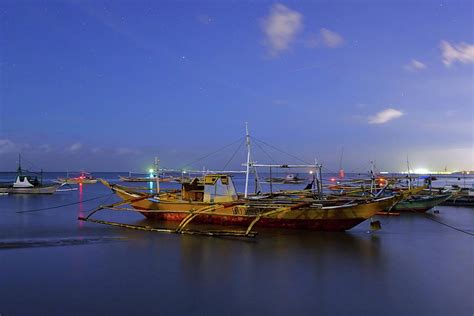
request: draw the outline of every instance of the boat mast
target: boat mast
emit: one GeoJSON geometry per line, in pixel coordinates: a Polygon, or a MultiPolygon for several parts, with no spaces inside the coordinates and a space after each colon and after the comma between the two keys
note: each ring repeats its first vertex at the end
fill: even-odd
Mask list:
{"type": "Polygon", "coordinates": [[[159,176],[158,172],[159,172],[158,164],[159,162],[158,157],[155,157],[154,165],[155,169],[156,188],[156,193],[159,194],[160,192],[159,176]]]}
{"type": "Polygon", "coordinates": [[[371,183],[370,192],[372,193],[375,189],[375,165],[374,161],[369,162],[371,163],[371,169],[370,174],[371,172],[371,183]]]}
{"type": "Polygon", "coordinates": [[[315,160],[315,164],[317,168],[318,174],[318,179],[319,177],[318,184],[318,195],[320,200],[324,199],[323,198],[323,190],[322,173],[322,165],[318,163],[316,159],[315,160]]]}
{"type": "Polygon", "coordinates": [[[248,196],[248,190],[249,174],[251,162],[250,161],[251,153],[250,142],[250,138],[248,128],[248,124],[246,121],[245,125],[246,129],[246,138],[247,154],[246,173],[245,189],[244,196],[246,199],[248,196]]]}
{"type": "Polygon", "coordinates": [[[19,156],[18,164],[17,173],[20,174],[22,173],[21,162],[21,153],[19,153],[18,158],[19,156]]]}
{"type": "Polygon", "coordinates": [[[407,168],[408,182],[408,189],[411,189],[411,183],[410,168],[408,156],[407,154],[407,161],[406,159],[407,164],[407,168]]]}

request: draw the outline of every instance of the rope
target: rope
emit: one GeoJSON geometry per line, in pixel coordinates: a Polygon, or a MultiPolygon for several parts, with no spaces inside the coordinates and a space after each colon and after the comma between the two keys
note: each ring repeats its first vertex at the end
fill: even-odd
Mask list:
{"type": "Polygon", "coordinates": [[[256,141],[255,143],[259,148],[262,152],[263,152],[269,157],[270,161],[271,161],[276,164],[276,161],[264,150],[262,146],[260,146],[256,141]]]}
{"type": "Polygon", "coordinates": [[[114,193],[110,193],[110,194],[100,196],[85,200],[71,203],[55,206],[51,207],[35,209],[23,211],[18,211],[15,213],[25,213],[36,212],[46,210],[55,209],[64,207],[78,204],[95,200],[105,197],[109,197],[112,195],[114,195],[114,193]]]}
{"type": "Polygon", "coordinates": [[[240,150],[244,143],[242,141],[241,143],[235,151],[231,157],[224,166],[223,169],[224,170],[226,170],[227,167],[234,158],[239,150],[240,150]]]}
{"type": "Polygon", "coordinates": [[[287,155],[299,161],[304,163],[305,164],[312,164],[305,161],[300,158],[282,150],[276,147],[265,142],[254,137],[252,137],[252,139],[261,143],[282,153],[287,155]]]}
{"type": "Polygon", "coordinates": [[[219,152],[232,146],[237,143],[242,141],[244,138],[243,136],[236,141],[221,148],[215,151],[208,154],[193,161],[182,166],[185,167],[190,166],[202,160],[219,152]]]}
{"type": "Polygon", "coordinates": [[[424,217],[429,219],[435,222],[440,224],[457,231],[467,234],[467,235],[474,236],[474,233],[469,232],[465,230],[455,227],[449,224],[443,222],[434,218],[427,214],[421,214],[425,216],[424,217]]]}

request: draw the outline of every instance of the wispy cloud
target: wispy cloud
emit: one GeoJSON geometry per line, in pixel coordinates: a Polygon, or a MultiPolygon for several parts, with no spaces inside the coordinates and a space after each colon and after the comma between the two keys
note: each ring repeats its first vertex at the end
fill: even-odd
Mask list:
{"type": "Polygon", "coordinates": [[[404,68],[405,70],[414,72],[424,70],[422,69],[426,69],[426,65],[420,61],[415,59],[412,59],[409,63],[404,66],[404,68]]]}
{"type": "Polygon", "coordinates": [[[282,52],[289,49],[291,44],[294,40],[295,36],[303,29],[303,16],[299,12],[292,10],[281,4],[276,4],[271,7],[269,15],[263,19],[262,26],[265,38],[264,43],[267,47],[269,52],[272,56],[276,56],[282,52]]]}
{"type": "Polygon", "coordinates": [[[51,152],[52,150],[52,146],[48,144],[42,144],[37,148],[41,151],[46,152],[51,152]]]}
{"type": "Polygon", "coordinates": [[[344,41],[343,37],[339,34],[335,32],[325,28],[322,28],[320,31],[321,38],[325,46],[332,48],[338,47],[343,45],[344,41]]]}
{"type": "Polygon", "coordinates": [[[199,14],[196,16],[196,20],[200,23],[205,25],[209,25],[213,20],[209,15],[205,14],[199,14]]]}
{"type": "Polygon", "coordinates": [[[80,143],[75,143],[73,144],[68,148],[70,152],[75,152],[79,151],[82,147],[82,144],[80,143]]]}
{"type": "Polygon", "coordinates": [[[392,108],[388,108],[378,113],[377,112],[374,116],[370,116],[367,121],[371,124],[383,124],[400,117],[404,114],[400,111],[392,108]]]}
{"type": "Polygon", "coordinates": [[[0,154],[7,153],[15,152],[18,151],[18,146],[12,141],[8,139],[0,139],[0,154]]]}
{"type": "Polygon", "coordinates": [[[457,44],[452,44],[447,41],[442,40],[440,45],[443,61],[446,67],[448,67],[455,62],[465,63],[474,63],[474,45],[471,45],[464,42],[457,44]]]}

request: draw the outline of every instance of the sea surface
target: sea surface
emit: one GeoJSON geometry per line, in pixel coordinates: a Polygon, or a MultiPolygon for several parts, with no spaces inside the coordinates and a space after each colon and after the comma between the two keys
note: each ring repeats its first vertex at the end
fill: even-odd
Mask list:
{"type": "MultiPolygon", "coordinates": [[[[8,195],[0,197],[0,315],[179,315],[467,315],[474,316],[474,237],[467,233],[474,233],[474,208],[441,206],[425,214],[404,214],[400,216],[378,217],[382,224],[382,230],[371,232],[367,221],[344,233],[328,233],[292,230],[257,229],[260,234],[254,239],[223,238],[138,231],[78,221],[76,217],[85,215],[96,206],[118,200],[101,184],[79,186],[47,196],[8,195]]],[[[130,212],[100,211],[95,218],[142,225],[151,225],[139,213],[130,212]]],[[[94,173],[95,176],[117,181],[119,173],[94,173]]],[[[49,181],[64,174],[45,174],[45,181],[49,181]]],[[[12,180],[12,174],[0,174],[0,180],[12,180]]],[[[236,185],[242,191],[243,179],[236,176],[236,185]]],[[[176,184],[163,184],[167,188],[176,184]]],[[[136,185],[149,186],[148,182],[136,185]]]]}

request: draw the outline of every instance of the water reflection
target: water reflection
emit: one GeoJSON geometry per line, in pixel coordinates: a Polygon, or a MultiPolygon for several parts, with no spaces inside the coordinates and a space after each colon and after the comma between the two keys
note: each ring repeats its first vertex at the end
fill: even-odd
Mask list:
{"type": "MultiPolygon", "coordinates": [[[[83,184],[79,182],[78,187],[79,196],[78,200],[79,204],[78,205],[78,217],[84,217],[84,213],[83,196],[83,184]]],[[[82,221],[77,221],[78,223],[79,228],[81,228],[84,226],[84,222],[82,221]]]]}

